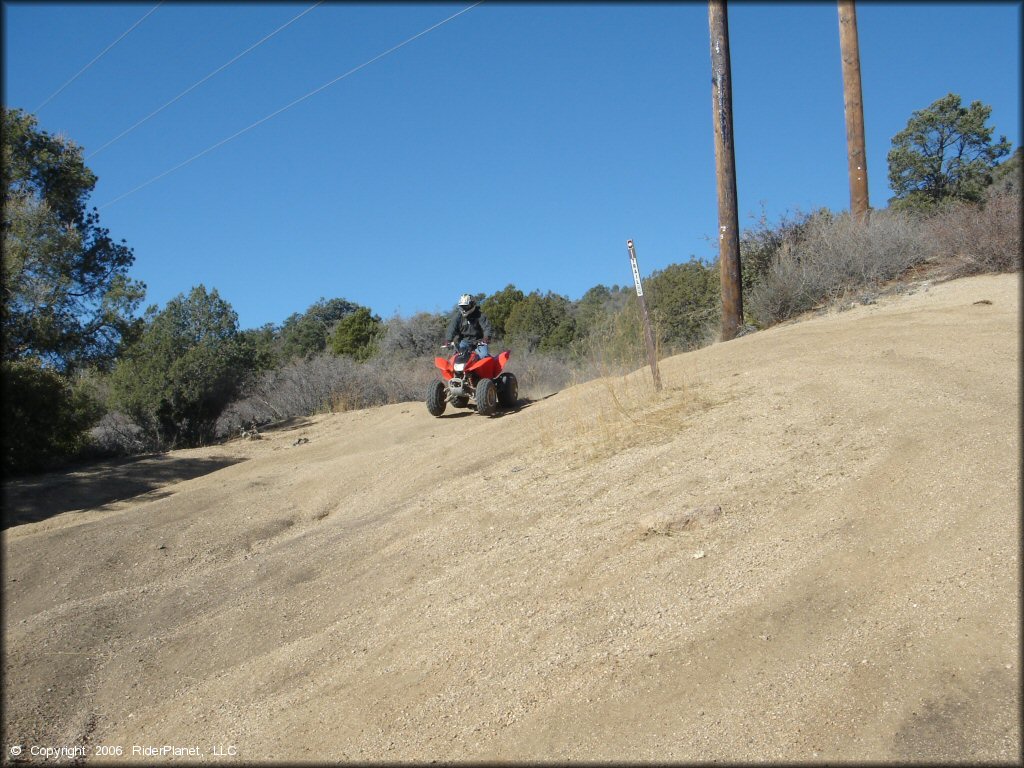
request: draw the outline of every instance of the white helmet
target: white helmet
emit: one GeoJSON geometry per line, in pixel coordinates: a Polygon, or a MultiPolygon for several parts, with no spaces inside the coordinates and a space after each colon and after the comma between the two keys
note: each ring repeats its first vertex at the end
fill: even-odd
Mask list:
{"type": "Polygon", "coordinates": [[[475,309],[476,303],[472,296],[468,294],[463,294],[459,297],[458,306],[463,315],[467,315],[475,309]]]}

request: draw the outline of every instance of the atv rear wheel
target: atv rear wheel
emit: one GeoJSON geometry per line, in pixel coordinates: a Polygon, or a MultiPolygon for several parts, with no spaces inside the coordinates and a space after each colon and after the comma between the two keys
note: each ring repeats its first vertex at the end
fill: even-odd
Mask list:
{"type": "Polygon", "coordinates": [[[426,403],[429,413],[436,417],[442,415],[446,407],[446,388],[443,381],[437,380],[430,383],[427,390],[426,403]]]}
{"type": "Polygon", "coordinates": [[[477,413],[486,416],[493,414],[496,409],[497,403],[497,393],[495,383],[493,379],[482,378],[476,386],[476,397],[477,413]]]}
{"type": "Polygon", "coordinates": [[[504,407],[512,407],[516,405],[518,401],[518,389],[517,380],[514,374],[510,372],[504,372],[497,378],[497,399],[499,404],[504,407]]]}

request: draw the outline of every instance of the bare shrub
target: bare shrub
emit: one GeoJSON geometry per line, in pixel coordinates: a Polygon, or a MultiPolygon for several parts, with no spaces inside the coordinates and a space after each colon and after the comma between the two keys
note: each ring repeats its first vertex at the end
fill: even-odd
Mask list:
{"type": "Polygon", "coordinates": [[[577,380],[573,365],[566,356],[550,353],[524,351],[520,352],[514,350],[506,369],[516,374],[521,395],[532,398],[542,398],[560,390],[577,380]]]}
{"type": "Polygon", "coordinates": [[[159,448],[140,426],[123,413],[114,411],[105,414],[96,426],[88,432],[88,452],[90,456],[120,456],[131,455],[159,448]]]}
{"type": "Polygon", "coordinates": [[[357,365],[351,358],[320,355],[304,360],[295,360],[279,369],[264,372],[246,387],[244,397],[230,404],[221,414],[217,423],[217,435],[222,436],[237,434],[239,429],[252,423],[263,424],[298,416],[306,416],[330,409],[333,393],[347,378],[351,378],[357,365]]]}
{"type": "Polygon", "coordinates": [[[394,356],[377,357],[361,364],[350,358],[325,354],[305,360],[296,360],[280,369],[265,372],[246,388],[244,397],[230,404],[221,415],[217,424],[217,434],[222,437],[237,434],[240,429],[251,424],[261,425],[290,418],[330,411],[343,411],[421,399],[434,372],[432,359],[394,356]]]}
{"type": "Polygon", "coordinates": [[[992,272],[1008,272],[1020,270],[1022,264],[1021,241],[1021,189],[1012,185],[1003,185],[999,188],[990,190],[982,205],[965,202],[957,202],[946,206],[924,224],[933,253],[942,258],[951,259],[953,276],[961,276],[992,272]]]}
{"type": "Polygon", "coordinates": [[[924,237],[921,223],[904,214],[889,210],[873,211],[867,224],[860,225],[847,214],[836,217],[819,215],[809,221],[797,241],[779,250],[762,280],[753,287],[746,302],[746,310],[759,325],[766,326],[839,298],[850,291],[881,284],[900,275],[929,256],[930,250],[924,237]]]}
{"type": "Polygon", "coordinates": [[[433,364],[433,357],[383,357],[375,358],[359,366],[354,375],[340,382],[334,393],[331,409],[338,411],[353,410],[372,406],[422,400],[425,395],[428,382],[438,374],[433,364]]]}
{"type": "Polygon", "coordinates": [[[448,320],[444,315],[434,313],[420,312],[409,318],[398,316],[392,317],[386,322],[384,332],[377,346],[382,357],[396,356],[410,358],[427,356],[434,352],[443,338],[448,320]]]}

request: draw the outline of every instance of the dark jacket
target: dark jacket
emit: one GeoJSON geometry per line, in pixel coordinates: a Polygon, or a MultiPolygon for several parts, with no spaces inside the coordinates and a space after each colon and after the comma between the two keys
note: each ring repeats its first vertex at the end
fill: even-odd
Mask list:
{"type": "Polygon", "coordinates": [[[451,317],[445,337],[445,341],[458,343],[462,339],[469,341],[480,341],[491,338],[492,332],[491,324],[481,312],[478,305],[467,316],[463,316],[461,310],[456,309],[451,317]]]}

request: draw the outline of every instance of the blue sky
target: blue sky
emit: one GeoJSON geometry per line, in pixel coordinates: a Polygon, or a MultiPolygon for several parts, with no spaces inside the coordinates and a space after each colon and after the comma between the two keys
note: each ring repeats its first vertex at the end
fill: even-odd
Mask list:
{"type": "MultiPolygon", "coordinates": [[[[245,328],[280,322],[322,297],[341,297],[368,306],[383,317],[450,309],[460,292],[495,292],[511,282],[523,290],[551,290],[577,300],[591,286],[632,283],[625,240],[634,239],[642,274],[691,258],[712,258],[717,216],[706,3],[568,4],[485,2],[136,192],[132,190],[472,4],[323,3],[86,162],[100,178],[90,202],[100,208],[101,223],[136,252],[131,275],[147,283],[147,304],[160,304],[202,282],[231,303],[245,328]]],[[[48,98],[157,4],[4,2],[4,104],[37,112],[41,129],[66,134],[91,153],[314,3],[164,3],[58,94],[48,98]]],[[[785,212],[850,206],[836,3],[733,3],[729,7],[740,227],[750,226],[763,208],[773,220],[785,212]]],[[[1016,147],[1020,141],[1020,3],[861,3],[857,5],[871,205],[884,208],[889,195],[886,160],[892,138],[915,112],[950,92],[993,106],[991,124],[1016,147]]]]}

